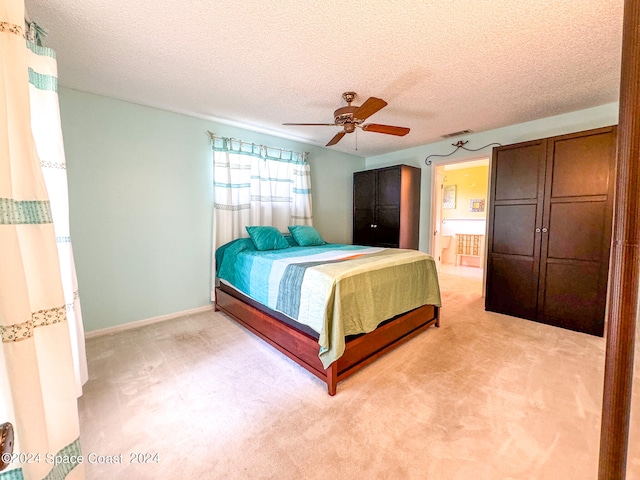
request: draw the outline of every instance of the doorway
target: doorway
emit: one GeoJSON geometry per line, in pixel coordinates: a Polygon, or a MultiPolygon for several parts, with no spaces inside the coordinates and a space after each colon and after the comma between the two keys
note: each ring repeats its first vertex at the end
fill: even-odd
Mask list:
{"type": "Polygon", "coordinates": [[[486,259],[486,241],[489,182],[489,156],[470,160],[456,161],[434,165],[432,192],[432,230],[433,234],[432,255],[436,261],[438,272],[455,275],[483,279],[486,259]]]}

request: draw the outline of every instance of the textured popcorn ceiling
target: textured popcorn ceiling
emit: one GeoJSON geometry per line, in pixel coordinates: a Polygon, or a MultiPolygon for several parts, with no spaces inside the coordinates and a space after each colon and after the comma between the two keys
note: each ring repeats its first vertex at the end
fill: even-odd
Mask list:
{"type": "Polygon", "coordinates": [[[623,0],[431,0],[373,0],[347,1],[321,0],[132,0],[26,0],[29,16],[49,32],[45,44],[57,50],[60,82],[63,86],[226,123],[323,146],[339,131],[339,127],[284,127],[283,122],[332,123],[334,109],[345,105],[340,94],[350,90],[357,92],[356,106],[370,96],[383,97],[390,105],[369,118],[368,122],[411,127],[411,131],[405,138],[359,131],[357,153],[355,149],[356,134],[347,135],[333,148],[366,157],[437,141],[444,134],[467,129],[477,132],[618,101],[623,0]]]}

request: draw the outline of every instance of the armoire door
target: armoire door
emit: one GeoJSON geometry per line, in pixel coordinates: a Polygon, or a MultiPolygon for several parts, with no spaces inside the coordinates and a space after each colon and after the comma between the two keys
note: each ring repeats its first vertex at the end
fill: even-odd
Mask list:
{"type": "Polygon", "coordinates": [[[388,247],[398,247],[399,243],[400,227],[400,204],[401,182],[401,168],[378,169],[377,184],[377,195],[375,231],[376,239],[378,245],[388,247]]]}
{"type": "Polygon", "coordinates": [[[547,170],[543,219],[538,308],[538,321],[600,336],[604,334],[604,321],[612,223],[616,137],[615,127],[577,133],[548,139],[547,156],[547,170]]]}
{"type": "Polygon", "coordinates": [[[354,175],[354,198],[353,243],[359,245],[370,245],[375,242],[375,230],[373,226],[376,222],[375,213],[377,182],[377,173],[374,169],[368,171],[356,172],[354,175]]]}
{"type": "Polygon", "coordinates": [[[538,295],[538,279],[540,260],[540,244],[539,237],[541,229],[543,210],[546,152],[547,140],[540,140],[497,149],[494,153],[491,183],[492,207],[489,212],[487,287],[485,305],[488,310],[534,320],[536,316],[538,295]]]}

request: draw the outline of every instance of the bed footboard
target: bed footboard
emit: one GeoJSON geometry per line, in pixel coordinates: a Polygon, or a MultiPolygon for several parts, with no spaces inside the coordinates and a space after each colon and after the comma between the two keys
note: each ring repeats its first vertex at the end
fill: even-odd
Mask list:
{"type": "Polygon", "coordinates": [[[316,338],[283,322],[266,312],[244,302],[217,287],[215,308],[225,313],[249,330],[326,383],[329,395],[335,395],[338,383],[353,374],[379,357],[417,335],[432,325],[439,326],[439,308],[432,305],[426,305],[399,316],[385,323],[372,332],[347,339],[344,355],[325,370],[318,356],[319,347],[316,338]]]}

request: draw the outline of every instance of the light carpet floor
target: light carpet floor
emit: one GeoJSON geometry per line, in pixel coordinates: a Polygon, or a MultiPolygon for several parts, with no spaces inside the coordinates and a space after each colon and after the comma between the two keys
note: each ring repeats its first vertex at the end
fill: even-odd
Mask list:
{"type": "MultiPolygon", "coordinates": [[[[597,479],[604,350],[603,339],[484,311],[480,278],[440,273],[443,303],[440,329],[431,328],[338,385],[338,394],[330,398],[323,383],[221,313],[208,312],[87,340],[90,377],[80,401],[81,439],[84,454],[122,455],[123,465],[86,464],[87,479],[435,479],[486,480],[503,479],[597,479]],[[145,453],[150,463],[131,463],[131,459],[145,459],[145,453]]],[[[640,479],[640,432],[634,415],[627,479],[640,479]]],[[[640,404],[637,388],[633,407],[640,404]]]]}

